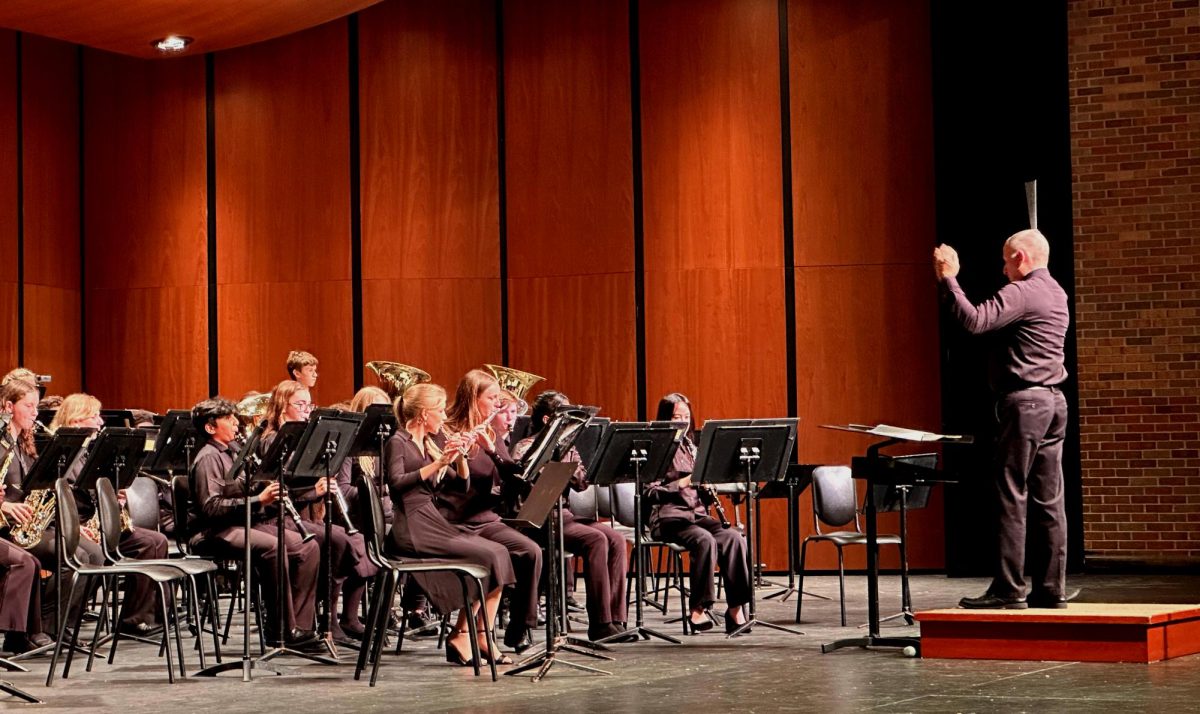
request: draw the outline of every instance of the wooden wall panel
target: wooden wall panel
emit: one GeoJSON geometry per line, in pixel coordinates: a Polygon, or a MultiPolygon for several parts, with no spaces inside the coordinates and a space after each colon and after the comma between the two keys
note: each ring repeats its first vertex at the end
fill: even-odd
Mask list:
{"type": "MultiPolygon", "coordinates": [[[[848,463],[851,456],[864,453],[870,439],[817,428],[820,423],[890,423],[937,431],[941,427],[936,290],[928,258],[934,239],[932,137],[928,11],[926,5],[858,0],[841,3],[793,2],[788,5],[797,344],[796,371],[803,461],[814,463],[848,463]]],[[[910,525],[910,561],[913,568],[936,568],[944,565],[941,493],[939,488],[928,508],[914,513],[910,525]]],[[[833,549],[822,549],[811,563],[820,569],[837,567],[833,549]]],[[[881,516],[881,528],[896,530],[896,516],[881,516]]],[[[866,557],[857,551],[847,563],[863,568],[866,557]]],[[[898,563],[893,553],[883,550],[883,565],[898,563]]],[[[811,508],[804,507],[804,530],[810,528],[811,508]]]]}
{"type": "Polygon", "coordinates": [[[796,265],[831,265],[929,262],[925,253],[933,242],[933,151],[929,12],[926,3],[897,3],[864,0],[830,3],[791,0],[788,6],[796,265]]]}
{"type": "Polygon", "coordinates": [[[90,392],[112,407],[186,408],[207,395],[207,216],[204,58],[196,57],[167,62],[148,62],[91,50],[85,53],[85,251],[87,383],[90,392]]]}
{"type": "Polygon", "coordinates": [[[234,398],[251,389],[263,390],[284,378],[286,354],[293,349],[306,349],[322,360],[315,398],[325,404],[348,398],[353,388],[350,292],[349,115],[347,21],[340,20],[291,36],[218,55],[215,61],[215,108],[219,385],[221,393],[234,398]]]}
{"type": "MultiPolygon", "coordinates": [[[[365,360],[398,360],[421,368],[450,390],[467,368],[501,360],[496,35],[494,3],[480,0],[457,0],[443,3],[391,2],[370,8],[360,15],[360,68],[363,316],[365,360]]],[[[364,369],[364,383],[376,384],[375,376],[364,369]]]]}
{"type": "Polygon", "coordinates": [[[22,91],[24,162],[23,171],[24,201],[25,367],[53,376],[52,393],[66,394],[81,389],[81,361],[78,47],[34,36],[22,36],[22,91]]]}
{"type": "Polygon", "coordinates": [[[783,301],[782,185],[777,12],[774,4],[707,0],[645,3],[640,6],[640,45],[644,192],[647,398],[652,411],[662,393],[681,390],[695,401],[698,415],[705,418],[787,415],[783,301]]]}
{"type": "Polygon", "coordinates": [[[534,389],[557,388],[577,401],[600,405],[605,415],[627,419],[637,417],[633,213],[632,126],[631,122],[628,5],[597,0],[572,4],[543,0],[504,5],[504,50],[510,365],[548,377],[534,389]]]}
{"type": "Polygon", "coordinates": [[[18,235],[17,231],[18,211],[17,199],[18,180],[16,159],[19,139],[16,131],[18,102],[17,83],[16,32],[0,29],[0,245],[0,366],[0,370],[6,371],[17,365],[18,359],[18,235]]]}

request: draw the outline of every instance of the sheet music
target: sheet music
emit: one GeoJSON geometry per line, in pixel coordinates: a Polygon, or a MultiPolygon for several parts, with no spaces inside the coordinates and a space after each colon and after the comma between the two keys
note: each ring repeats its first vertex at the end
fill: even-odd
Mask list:
{"type": "Polygon", "coordinates": [[[910,441],[925,442],[946,440],[950,441],[963,439],[962,435],[945,435],[882,424],[873,426],[854,424],[849,424],[850,428],[854,430],[860,430],[867,433],[888,438],[896,438],[910,441]]]}

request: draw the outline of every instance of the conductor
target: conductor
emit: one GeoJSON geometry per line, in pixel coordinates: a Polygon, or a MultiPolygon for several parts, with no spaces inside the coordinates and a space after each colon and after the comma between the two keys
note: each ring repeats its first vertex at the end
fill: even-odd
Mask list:
{"type": "Polygon", "coordinates": [[[940,244],[933,252],[935,274],[939,279],[942,297],[955,321],[974,336],[992,332],[996,340],[989,359],[989,381],[996,398],[995,411],[999,424],[993,468],[999,515],[999,552],[992,583],[982,596],[962,598],[960,607],[975,609],[1063,608],[1079,591],[1067,594],[1065,579],[1067,530],[1061,457],[1067,422],[1067,404],[1059,386],[1068,378],[1064,363],[1064,344],[1069,322],[1067,295],[1048,270],[1049,246],[1045,237],[1034,228],[1011,235],[1003,245],[1003,271],[1010,282],[985,301],[974,305],[965,295],[956,278],[960,267],[958,255],[952,247],[940,244]],[[1027,593],[1024,573],[1027,537],[1030,583],[1027,593]]]}

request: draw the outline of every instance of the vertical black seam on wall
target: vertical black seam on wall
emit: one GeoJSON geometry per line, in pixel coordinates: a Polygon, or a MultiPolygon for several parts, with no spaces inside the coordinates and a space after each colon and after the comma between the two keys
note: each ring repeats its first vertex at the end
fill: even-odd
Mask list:
{"type": "Polygon", "coordinates": [[[497,140],[498,162],[498,192],[500,311],[502,364],[508,365],[510,352],[509,341],[509,316],[507,226],[506,142],[504,63],[503,0],[496,0],[494,4],[497,72],[497,140]]]}
{"type": "Polygon", "coordinates": [[[644,245],[642,150],[641,119],[639,28],[639,9],[638,0],[629,0],[629,31],[632,143],[633,225],[635,295],[635,325],[636,381],[638,419],[643,420],[647,418],[647,375],[646,352],[644,245]]]}
{"type": "Polygon", "coordinates": [[[218,364],[217,287],[217,240],[216,185],[215,120],[215,63],[213,54],[208,52],[205,56],[206,145],[207,261],[207,273],[208,371],[209,395],[215,395],[219,393],[218,364]]]}
{"type": "Polygon", "coordinates": [[[17,32],[15,36],[16,66],[16,95],[15,99],[16,117],[16,185],[17,217],[16,225],[17,239],[17,359],[18,365],[24,365],[25,339],[24,240],[24,183],[23,166],[24,162],[23,133],[23,65],[22,59],[23,33],[17,32]]]}
{"type": "Polygon", "coordinates": [[[85,131],[84,48],[81,44],[77,49],[78,156],[78,173],[79,267],[80,341],[80,360],[79,367],[81,391],[87,392],[87,311],[86,247],[85,238],[86,231],[85,196],[85,131]]]}
{"type": "Polygon", "coordinates": [[[794,218],[791,147],[790,69],[787,0],[778,0],[781,129],[783,233],[783,264],[784,270],[787,412],[788,416],[793,418],[798,416],[797,402],[798,398],[795,295],[794,218]]]}
{"type": "Polygon", "coordinates": [[[349,15],[348,27],[349,141],[350,232],[351,252],[352,341],[352,358],[353,382],[355,393],[363,386],[364,345],[362,267],[362,222],[361,199],[359,49],[358,15],[349,15]]]}

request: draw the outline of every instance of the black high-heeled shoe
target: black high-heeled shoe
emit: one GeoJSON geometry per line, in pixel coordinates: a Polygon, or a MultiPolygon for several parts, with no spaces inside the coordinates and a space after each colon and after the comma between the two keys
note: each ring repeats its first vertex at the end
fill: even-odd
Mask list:
{"type": "Polygon", "coordinates": [[[476,665],[475,659],[465,656],[453,645],[447,641],[445,645],[446,653],[446,662],[462,666],[468,666],[472,667],[476,665]]]}
{"type": "MultiPolygon", "coordinates": [[[[725,630],[727,635],[731,635],[744,625],[745,623],[739,623],[735,622],[731,612],[727,610],[725,617],[725,630]]],[[[742,634],[748,634],[752,631],[752,627],[745,630],[742,634]]]]}
{"type": "Polygon", "coordinates": [[[693,633],[704,632],[710,630],[714,627],[713,621],[706,614],[699,622],[692,620],[690,614],[688,616],[690,629],[693,633]]]}

